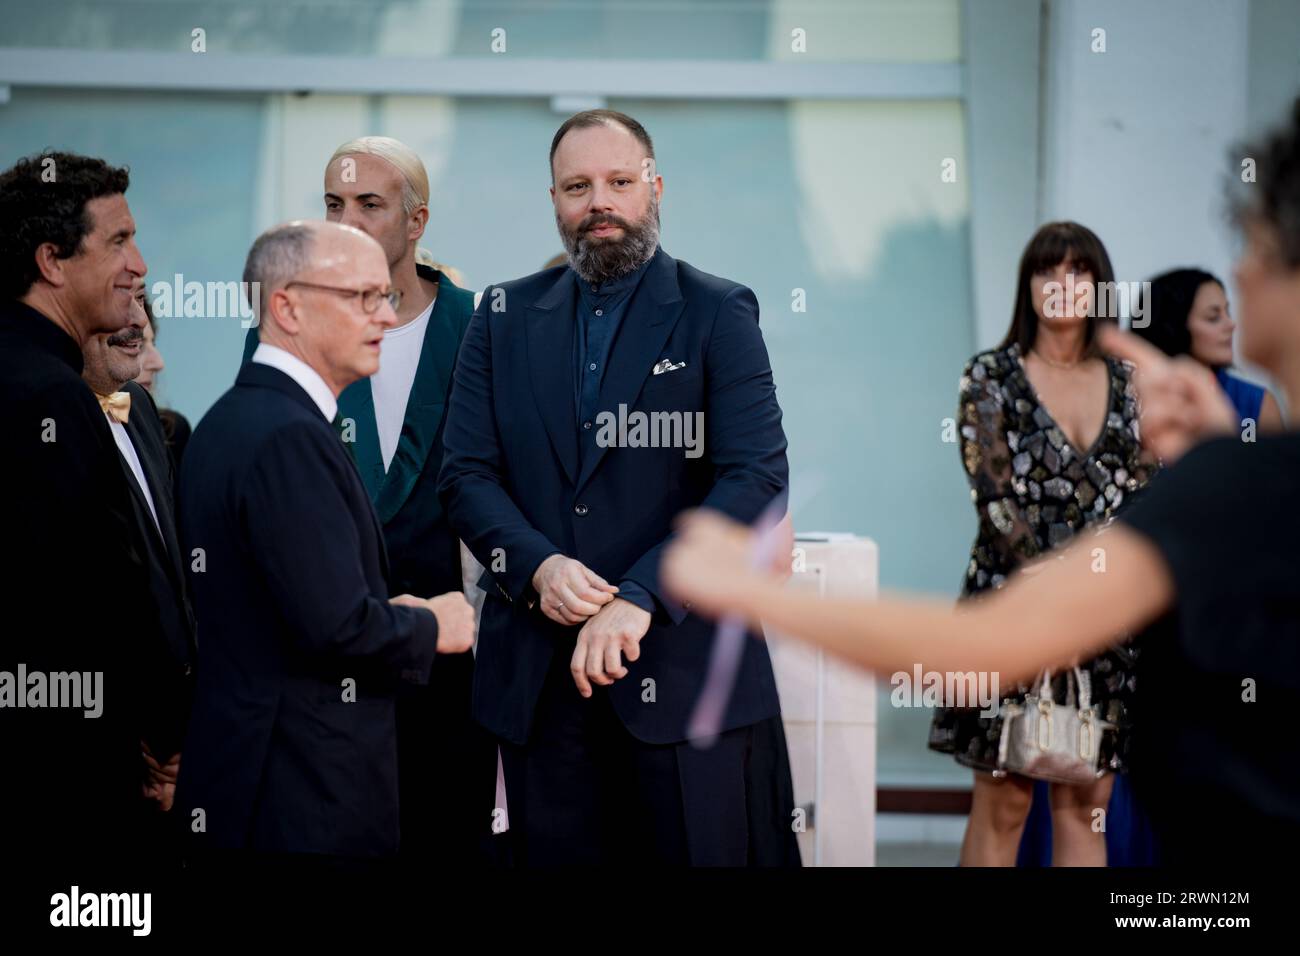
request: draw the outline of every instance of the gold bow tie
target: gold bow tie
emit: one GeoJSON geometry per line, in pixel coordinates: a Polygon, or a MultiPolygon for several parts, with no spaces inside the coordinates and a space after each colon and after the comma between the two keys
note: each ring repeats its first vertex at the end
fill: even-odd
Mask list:
{"type": "Polygon", "coordinates": [[[119,423],[125,424],[128,420],[131,401],[131,395],[123,390],[107,395],[103,395],[96,393],[101,409],[113,419],[119,423]]]}

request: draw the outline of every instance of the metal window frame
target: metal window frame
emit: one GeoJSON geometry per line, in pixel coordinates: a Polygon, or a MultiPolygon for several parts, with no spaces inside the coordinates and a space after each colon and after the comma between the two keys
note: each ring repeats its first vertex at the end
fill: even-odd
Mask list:
{"type": "Polygon", "coordinates": [[[612,60],[472,57],[432,58],[222,54],[0,47],[0,85],[121,90],[293,93],[298,92],[385,95],[418,95],[514,97],[590,96],[655,99],[814,100],[908,100],[961,99],[965,93],[961,63],[802,63],[786,61],[634,60],[612,60]]]}

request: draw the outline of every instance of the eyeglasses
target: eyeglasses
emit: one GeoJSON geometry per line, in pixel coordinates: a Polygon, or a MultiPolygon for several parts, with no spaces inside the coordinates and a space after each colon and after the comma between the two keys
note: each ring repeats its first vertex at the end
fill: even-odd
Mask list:
{"type": "Polygon", "coordinates": [[[398,309],[403,295],[400,290],[394,289],[386,293],[375,289],[359,290],[323,285],[299,280],[295,280],[285,284],[284,288],[298,285],[331,292],[351,298],[360,296],[362,301],[362,309],[367,314],[374,314],[378,309],[382,300],[387,300],[394,312],[398,309]]]}

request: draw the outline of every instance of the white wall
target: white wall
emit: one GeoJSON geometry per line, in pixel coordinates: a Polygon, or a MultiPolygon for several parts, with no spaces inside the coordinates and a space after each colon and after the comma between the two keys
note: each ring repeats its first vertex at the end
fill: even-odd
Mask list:
{"type": "Polygon", "coordinates": [[[982,349],[995,346],[1006,333],[1013,307],[1017,266],[1025,243],[1039,223],[1041,43],[1042,3],[1038,0],[965,0],[963,7],[963,40],[966,118],[969,132],[971,290],[974,312],[976,347],[982,349]]]}
{"type": "Polygon", "coordinates": [[[1074,219],[1092,228],[1108,247],[1119,281],[1142,281],[1165,269],[1186,265],[1202,266],[1228,280],[1235,239],[1224,217],[1224,175],[1230,168],[1229,147],[1244,137],[1247,126],[1249,4],[1241,0],[1054,0],[1048,4],[1045,93],[1042,109],[1043,146],[1042,219],[1074,219]],[[1093,29],[1105,29],[1106,52],[1093,52],[1093,29]]]}
{"type": "Polygon", "coordinates": [[[1249,81],[1249,99],[1248,118],[1251,135],[1279,124],[1288,113],[1300,90],[1300,4],[1295,0],[1250,0],[1249,81]]]}

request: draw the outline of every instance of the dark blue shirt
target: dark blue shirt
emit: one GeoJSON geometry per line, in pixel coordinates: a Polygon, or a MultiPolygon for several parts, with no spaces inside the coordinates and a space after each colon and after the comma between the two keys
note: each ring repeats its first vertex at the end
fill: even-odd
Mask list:
{"type": "Polygon", "coordinates": [[[648,266],[648,262],[621,278],[595,285],[574,274],[578,290],[576,310],[575,360],[577,364],[576,393],[581,455],[585,458],[595,450],[599,394],[601,384],[613,342],[633,294],[648,266]]]}
{"type": "MultiPolygon", "coordinates": [[[[602,410],[617,413],[617,409],[602,409],[598,408],[600,388],[615,337],[634,293],[649,265],[649,260],[632,272],[619,278],[595,285],[574,274],[579,293],[576,301],[575,360],[577,364],[576,391],[580,453],[584,460],[597,450],[596,437],[599,431],[597,417],[602,410]]],[[[655,600],[643,587],[629,580],[617,582],[621,597],[652,613],[655,609],[655,600]]]]}

